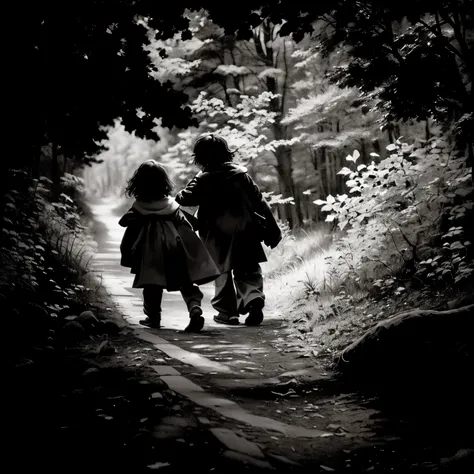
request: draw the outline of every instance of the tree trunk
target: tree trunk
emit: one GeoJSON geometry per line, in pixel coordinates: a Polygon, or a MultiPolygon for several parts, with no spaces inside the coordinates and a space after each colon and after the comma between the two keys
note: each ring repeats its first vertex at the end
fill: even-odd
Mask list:
{"type": "MultiPolygon", "coordinates": [[[[274,152],[277,160],[277,171],[279,176],[280,188],[280,192],[283,198],[294,197],[294,184],[292,178],[292,165],[291,160],[288,155],[292,152],[288,151],[288,147],[280,147],[274,152]]],[[[290,228],[293,228],[298,225],[298,222],[295,214],[294,205],[290,204],[285,204],[284,207],[285,211],[285,215],[288,221],[290,228]]]]}
{"type": "Polygon", "coordinates": [[[429,119],[426,119],[425,124],[425,139],[428,140],[431,138],[430,126],[429,119]]]}
{"type": "Polygon", "coordinates": [[[395,139],[394,138],[394,126],[392,122],[388,122],[387,125],[386,129],[387,131],[388,140],[390,144],[394,143],[395,139]]]}
{"type": "MultiPolygon", "coordinates": [[[[303,220],[299,203],[299,198],[296,194],[293,176],[293,171],[292,152],[290,146],[280,146],[275,151],[275,155],[277,162],[277,171],[281,179],[282,188],[280,192],[283,194],[283,198],[293,197],[294,204],[286,204],[286,213],[289,219],[289,224],[292,229],[301,225],[303,220]]],[[[286,129],[281,124],[278,116],[272,126],[275,140],[283,140],[287,139],[286,129]]]]}
{"type": "Polygon", "coordinates": [[[326,178],[327,188],[327,195],[331,194],[332,192],[331,174],[330,165],[329,153],[325,148],[324,151],[324,159],[325,161],[324,166],[326,178]]]}
{"type": "MultiPolygon", "coordinates": [[[[295,203],[285,205],[285,210],[290,228],[298,227],[302,224],[303,220],[300,204],[300,200],[296,193],[293,176],[292,149],[288,146],[280,146],[275,151],[275,155],[277,163],[277,167],[280,183],[280,191],[284,198],[292,197],[295,203]]],[[[281,87],[276,77],[267,76],[265,83],[268,91],[279,96],[271,101],[269,109],[277,114],[274,123],[272,124],[273,138],[276,140],[286,140],[290,138],[286,127],[280,124],[285,112],[285,108],[286,76],[281,87]]],[[[254,37],[254,43],[257,53],[268,67],[278,67],[277,61],[274,55],[273,42],[274,38],[272,36],[273,32],[272,25],[268,22],[264,22],[261,26],[261,38],[257,33],[254,37]]],[[[286,52],[283,47],[282,55],[286,68],[286,52]]]]}
{"type": "Polygon", "coordinates": [[[340,150],[339,150],[337,151],[336,152],[336,175],[337,191],[338,193],[342,193],[344,189],[344,187],[345,181],[343,176],[338,174],[337,173],[341,170],[343,166],[342,159],[342,155],[340,150]]]}
{"type": "Polygon", "coordinates": [[[318,172],[319,176],[319,180],[320,196],[321,199],[325,199],[329,193],[329,190],[327,182],[327,175],[325,171],[326,151],[326,147],[321,147],[316,154],[315,167],[318,172]]]}

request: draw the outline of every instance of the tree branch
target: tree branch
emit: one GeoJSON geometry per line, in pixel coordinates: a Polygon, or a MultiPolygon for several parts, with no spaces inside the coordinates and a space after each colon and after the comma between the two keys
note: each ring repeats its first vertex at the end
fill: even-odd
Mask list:
{"type": "MultiPolygon", "coordinates": [[[[266,64],[266,61],[259,56],[254,53],[250,48],[247,41],[242,42],[242,43],[254,59],[263,63],[266,64]]],[[[237,45],[236,47],[240,52],[240,49],[237,45]]],[[[254,41],[255,43],[255,38],[254,41]]]]}
{"type": "Polygon", "coordinates": [[[456,10],[453,14],[453,19],[451,20],[448,13],[443,10],[442,15],[445,20],[452,26],[457,43],[458,43],[462,53],[460,57],[462,58],[467,67],[468,74],[470,78],[471,83],[474,82],[474,62],[472,58],[473,54],[466,40],[465,31],[466,31],[465,27],[463,33],[463,27],[461,21],[461,17],[457,9],[456,4],[452,7],[456,10]]]}
{"type": "Polygon", "coordinates": [[[463,57],[462,53],[451,44],[451,43],[443,34],[439,35],[435,27],[429,25],[426,21],[419,19],[418,18],[418,22],[435,35],[443,42],[446,49],[450,51],[461,59],[463,59],[463,57]]]}

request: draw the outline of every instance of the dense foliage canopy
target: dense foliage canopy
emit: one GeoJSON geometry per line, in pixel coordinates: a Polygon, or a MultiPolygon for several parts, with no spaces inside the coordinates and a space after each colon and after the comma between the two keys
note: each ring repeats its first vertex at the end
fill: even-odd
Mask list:
{"type": "Polygon", "coordinates": [[[34,132],[29,137],[34,147],[55,142],[63,154],[80,159],[95,153],[100,135],[99,125],[110,125],[120,116],[126,129],[146,138],[158,138],[153,130],[155,118],[161,118],[163,126],[175,126],[183,128],[192,123],[191,112],[186,105],[186,96],[167,81],[160,82],[150,75],[150,59],[143,47],[146,35],[145,22],[161,38],[168,38],[181,31],[183,39],[190,38],[189,19],[182,14],[186,8],[193,10],[207,9],[212,20],[230,33],[237,32],[240,38],[250,39],[263,18],[275,24],[284,23],[279,35],[291,35],[298,42],[308,33],[320,37],[323,49],[327,52],[346,44],[351,58],[333,77],[345,85],[354,85],[366,91],[378,90],[388,112],[398,118],[437,116],[472,114],[474,61],[472,52],[473,34],[473,0],[352,1],[346,0],[310,2],[299,0],[271,2],[254,1],[236,5],[230,13],[228,4],[217,2],[175,1],[163,7],[156,2],[147,0],[85,1],[61,6],[55,2],[40,3],[27,9],[23,15],[22,61],[26,60],[35,74],[35,80],[22,97],[31,112],[34,132]]]}

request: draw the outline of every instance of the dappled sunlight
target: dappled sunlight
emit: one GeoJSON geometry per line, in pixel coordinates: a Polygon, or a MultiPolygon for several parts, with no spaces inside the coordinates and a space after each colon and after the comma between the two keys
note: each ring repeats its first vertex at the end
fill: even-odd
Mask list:
{"type": "Polygon", "coordinates": [[[167,147],[169,143],[169,131],[157,124],[154,130],[160,138],[160,141],[147,140],[140,138],[134,133],[127,132],[120,120],[115,120],[114,125],[107,128],[107,138],[103,143],[105,149],[98,154],[97,159],[101,162],[95,163],[83,170],[83,175],[86,198],[91,199],[108,197],[116,200],[115,204],[119,205],[121,199],[125,200],[124,191],[127,181],[131,176],[138,165],[147,159],[156,159],[167,147]]]}
{"type": "MultiPolygon", "coordinates": [[[[267,304],[269,308],[285,312],[293,308],[296,301],[303,299],[308,294],[320,293],[329,289],[331,284],[330,279],[328,274],[330,269],[325,259],[331,254],[331,250],[318,252],[313,249],[313,256],[308,256],[304,259],[299,259],[291,266],[286,266],[282,269],[281,273],[275,272],[274,276],[266,280],[266,288],[267,304]]],[[[311,243],[308,238],[299,249],[306,251],[306,255],[312,255],[307,249],[311,247],[311,243]]]]}
{"type": "Polygon", "coordinates": [[[314,230],[297,238],[289,235],[285,236],[279,246],[274,249],[270,249],[266,248],[268,262],[263,263],[262,267],[267,278],[272,279],[286,273],[290,274],[308,261],[318,257],[327,252],[333,237],[329,232],[322,230],[314,230]]]}
{"type": "Polygon", "coordinates": [[[210,344],[209,345],[203,344],[196,345],[190,346],[190,349],[203,351],[210,352],[217,352],[219,356],[226,355],[234,355],[236,354],[248,356],[250,353],[255,354],[263,353],[267,350],[264,346],[260,347],[253,345],[247,345],[235,344],[222,346],[218,345],[210,344]],[[222,350],[224,348],[227,350],[222,350]]]}

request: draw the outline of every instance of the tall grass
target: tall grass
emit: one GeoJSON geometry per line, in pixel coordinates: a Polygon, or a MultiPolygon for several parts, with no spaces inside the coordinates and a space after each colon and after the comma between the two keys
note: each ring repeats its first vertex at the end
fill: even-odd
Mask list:
{"type": "Polygon", "coordinates": [[[332,292],[332,285],[336,286],[336,282],[332,281],[326,258],[334,252],[331,246],[334,237],[332,233],[323,228],[295,236],[288,232],[284,232],[284,238],[278,247],[267,251],[268,262],[262,265],[265,277],[265,292],[270,307],[283,311],[293,308],[296,302],[306,296],[311,295],[316,296],[325,292],[332,292]]]}

